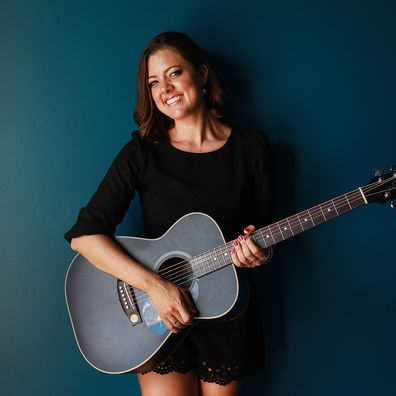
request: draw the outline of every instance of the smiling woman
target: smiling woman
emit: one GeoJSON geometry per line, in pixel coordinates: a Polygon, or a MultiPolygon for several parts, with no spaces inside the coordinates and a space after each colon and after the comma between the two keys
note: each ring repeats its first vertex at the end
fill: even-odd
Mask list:
{"type": "Polygon", "coordinates": [[[148,64],[149,78],[149,84],[154,102],[159,110],[168,117],[174,120],[184,120],[190,117],[201,117],[205,111],[205,106],[203,90],[207,79],[207,69],[205,65],[201,65],[199,70],[197,71],[174,50],[170,49],[163,49],[150,56],[148,64]]]}
{"type": "Polygon", "coordinates": [[[200,48],[186,35],[182,33],[173,34],[165,33],[157,36],[146,46],[141,57],[138,73],[138,97],[135,112],[135,120],[138,125],[143,136],[149,135],[152,137],[165,135],[174,124],[174,119],[160,110],[164,108],[163,98],[170,99],[176,94],[172,91],[173,83],[177,84],[180,79],[182,84],[188,83],[198,99],[199,105],[204,106],[214,119],[221,117],[223,106],[223,91],[204,51],[200,48]],[[164,87],[169,91],[161,97],[159,92],[164,89],[163,84],[169,84],[164,87]]]}
{"type": "MultiPolygon", "coordinates": [[[[259,226],[268,225],[271,209],[271,161],[267,142],[262,134],[245,133],[225,124],[220,117],[223,104],[222,90],[204,52],[184,33],[168,32],[155,37],[144,50],[139,67],[139,89],[135,117],[139,130],[132,134],[132,140],[126,144],[114,161],[104,179],[86,207],[81,209],[77,222],[66,235],[73,248],[84,256],[96,267],[147,294],[155,307],[155,320],[160,319],[172,333],[179,333],[185,338],[167,359],[137,374],[143,395],[179,396],[184,395],[235,395],[240,381],[246,376],[262,368],[262,338],[255,313],[254,298],[236,314],[226,320],[203,320],[197,308],[204,279],[192,281],[194,291],[171,282],[150,267],[126,253],[113,237],[117,224],[121,222],[136,191],[140,194],[146,238],[160,238],[180,218],[192,212],[203,212],[212,217],[222,229],[225,239],[234,240],[232,249],[227,255],[225,265],[234,264],[241,275],[246,269],[260,266],[269,256],[269,252],[259,248],[249,236],[255,229],[253,222],[259,226]]],[[[221,319],[236,306],[238,291],[231,306],[215,317],[221,319]]],[[[234,279],[238,278],[236,269],[230,265],[234,279]]],[[[179,260],[172,271],[179,271],[181,265],[179,260]]],[[[182,235],[190,242],[194,235],[182,235]]],[[[213,293],[220,295],[222,290],[212,289],[213,293]]],[[[231,284],[224,275],[221,281],[231,284]]],[[[194,256],[186,252],[185,257],[194,256]]]]}

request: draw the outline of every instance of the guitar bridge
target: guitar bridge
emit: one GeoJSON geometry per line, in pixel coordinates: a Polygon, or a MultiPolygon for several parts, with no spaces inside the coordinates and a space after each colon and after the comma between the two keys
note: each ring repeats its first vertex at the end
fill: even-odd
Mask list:
{"type": "Polygon", "coordinates": [[[123,310],[130,321],[132,326],[142,323],[142,319],[137,305],[133,287],[120,280],[117,280],[117,289],[119,300],[121,304],[123,310]]]}

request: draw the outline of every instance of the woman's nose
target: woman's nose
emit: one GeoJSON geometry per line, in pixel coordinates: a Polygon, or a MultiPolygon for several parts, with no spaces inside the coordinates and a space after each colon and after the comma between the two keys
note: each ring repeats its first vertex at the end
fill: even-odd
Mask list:
{"type": "Polygon", "coordinates": [[[172,90],[172,86],[169,82],[168,80],[163,80],[165,81],[162,81],[160,86],[161,92],[170,92],[172,90]]]}

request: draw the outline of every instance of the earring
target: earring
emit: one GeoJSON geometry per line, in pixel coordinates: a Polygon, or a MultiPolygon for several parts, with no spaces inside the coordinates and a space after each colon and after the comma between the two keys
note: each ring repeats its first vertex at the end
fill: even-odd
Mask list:
{"type": "Polygon", "coordinates": [[[207,90],[204,88],[203,87],[202,91],[204,95],[206,94],[207,90]]]}

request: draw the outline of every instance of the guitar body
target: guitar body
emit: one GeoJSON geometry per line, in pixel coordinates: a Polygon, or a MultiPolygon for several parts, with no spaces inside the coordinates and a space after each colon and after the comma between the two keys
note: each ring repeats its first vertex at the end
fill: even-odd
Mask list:
{"type": "MultiPolygon", "coordinates": [[[[132,321],[122,305],[127,304],[120,292],[120,281],[91,265],[82,255],[78,254],[72,262],[66,275],[65,290],[67,306],[78,346],[85,359],[96,369],[111,374],[147,370],[167,356],[188,333],[188,329],[176,335],[171,333],[157,315],[151,301],[146,294],[127,285],[127,289],[131,290],[137,313],[132,321]]],[[[243,312],[248,300],[248,288],[246,278],[232,264],[202,276],[197,276],[190,258],[214,247],[224,244],[224,238],[218,226],[212,218],[202,213],[192,213],[182,217],[159,239],[149,239],[129,237],[116,237],[119,243],[136,260],[156,272],[179,265],[189,266],[184,286],[189,290],[199,312],[196,320],[213,319],[231,319],[243,312]]]]}

